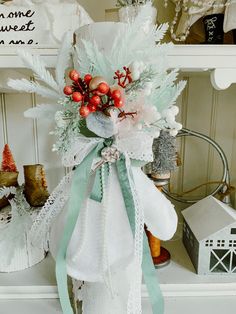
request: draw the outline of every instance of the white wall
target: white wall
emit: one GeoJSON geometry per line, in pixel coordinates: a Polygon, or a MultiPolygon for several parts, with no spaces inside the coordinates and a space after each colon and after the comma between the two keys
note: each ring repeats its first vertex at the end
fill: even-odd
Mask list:
{"type": "Polygon", "coordinates": [[[79,0],[78,2],[83,6],[94,20],[95,21],[104,21],[105,19],[105,10],[108,9],[115,8],[116,6],[116,0],[79,0]]]}
{"type": "MultiPolygon", "coordinates": [[[[117,0],[76,0],[80,3],[79,4],[83,6],[95,21],[104,21],[105,19],[105,10],[108,9],[112,9],[116,8],[116,6],[117,0]]],[[[168,10],[163,6],[164,0],[154,0],[154,4],[157,8],[158,10],[158,21],[161,22],[165,22],[173,17],[174,13],[174,5],[170,2],[169,1],[168,10]]]]}
{"type": "Polygon", "coordinates": [[[52,152],[52,145],[54,141],[53,136],[49,135],[49,132],[53,130],[53,126],[47,121],[34,121],[31,119],[26,119],[23,114],[25,110],[43,102],[40,98],[27,94],[9,93],[1,94],[0,95],[0,156],[5,143],[9,144],[13,154],[19,173],[19,183],[23,183],[23,165],[41,163],[45,166],[49,188],[51,190],[56,186],[63,175],[65,171],[61,166],[60,160],[57,154],[52,152]]]}
{"type": "MultiPolygon", "coordinates": [[[[236,95],[236,86],[235,84],[225,91],[216,91],[211,85],[209,75],[205,74],[192,74],[185,77],[188,83],[184,92],[181,96],[178,101],[181,111],[178,119],[183,123],[184,127],[200,132],[209,136],[217,142],[224,151],[228,159],[232,185],[236,186],[236,107],[235,103],[236,95]]],[[[178,140],[183,166],[180,167],[174,176],[172,182],[172,187],[176,192],[180,193],[203,183],[211,181],[217,181],[221,180],[222,173],[222,163],[218,154],[209,144],[199,139],[190,137],[185,140],[178,140]]],[[[190,194],[195,197],[202,197],[211,191],[217,185],[208,185],[190,194]]]]}

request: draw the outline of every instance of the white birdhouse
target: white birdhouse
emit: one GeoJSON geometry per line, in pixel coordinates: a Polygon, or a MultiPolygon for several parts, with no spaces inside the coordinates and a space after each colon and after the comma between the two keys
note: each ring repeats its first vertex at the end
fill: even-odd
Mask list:
{"type": "Polygon", "coordinates": [[[212,196],[208,196],[186,209],[182,213],[184,218],[183,229],[183,242],[195,268],[197,273],[201,275],[218,274],[236,274],[236,211],[227,205],[218,200],[212,196]]]}

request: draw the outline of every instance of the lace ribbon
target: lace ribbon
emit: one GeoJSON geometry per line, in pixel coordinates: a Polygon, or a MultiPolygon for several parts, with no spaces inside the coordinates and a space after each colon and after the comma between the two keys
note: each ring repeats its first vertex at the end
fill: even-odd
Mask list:
{"type": "Polygon", "coordinates": [[[72,171],[64,177],[59,184],[51,194],[43,207],[34,221],[34,222],[30,231],[31,236],[33,244],[38,245],[36,246],[43,247],[47,252],[48,248],[49,232],[52,222],[56,216],[60,213],[68,199],[69,199],[71,183],[72,179],[72,171]]]}

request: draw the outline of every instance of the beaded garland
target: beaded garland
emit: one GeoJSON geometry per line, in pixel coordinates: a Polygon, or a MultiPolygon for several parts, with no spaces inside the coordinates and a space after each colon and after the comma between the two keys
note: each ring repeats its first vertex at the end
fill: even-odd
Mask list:
{"type": "MultiPolygon", "coordinates": [[[[190,11],[187,5],[190,1],[194,7],[195,6],[196,6],[209,9],[212,8],[214,9],[221,8],[228,6],[235,1],[229,0],[224,4],[220,3],[218,3],[212,4],[211,1],[203,2],[205,1],[197,0],[180,0],[176,2],[175,9],[175,15],[170,27],[170,31],[172,39],[178,42],[182,42],[186,40],[190,32],[191,24],[189,19],[188,22],[187,29],[185,35],[182,35],[178,37],[175,32],[175,27],[177,23],[181,10],[182,8],[182,11],[186,12],[190,11]]],[[[164,6],[167,7],[168,5],[168,0],[164,0],[164,6]]]]}

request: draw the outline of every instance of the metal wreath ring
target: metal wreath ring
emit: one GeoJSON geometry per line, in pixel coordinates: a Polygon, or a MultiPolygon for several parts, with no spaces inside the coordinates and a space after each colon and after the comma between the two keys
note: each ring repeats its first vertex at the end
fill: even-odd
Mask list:
{"type": "MultiPolygon", "coordinates": [[[[219,191],[223,191],[226,185],[230,186],[230,179],[228,163],[227,158],[224,152],[220,146],[213,140],[209,137],[198,132],[184,128],[178,133],[177,137],[189,136],[193,136],[201,139],[211,144],[215,149],[218,153],[221,159],[223,165],[223,169],[222,182],[208,195],[212,195],[212,196],[216,195],[219,191]]],[[[201,199],[193,199],[191,200],[178,197],[173,195],[164,187],[163,188],[163,192],[170,197],[175,200],[179,202],[187,203],[191,203],[192,204],[197,202],[201,199]]]]}

